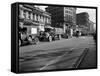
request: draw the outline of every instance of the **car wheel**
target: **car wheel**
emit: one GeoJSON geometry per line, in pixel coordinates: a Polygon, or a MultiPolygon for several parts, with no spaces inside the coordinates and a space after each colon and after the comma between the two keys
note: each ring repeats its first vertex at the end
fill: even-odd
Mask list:
{"type": "Polygon", "coordinates": [[[30,35],[28,38],[28,43],[31,44],[33,43],[32,38],[30,35]]]}
{"type": "Polygon", "coordinates": [[[31,42],[32,42],[32,37],[28,37],[28,41],[31,42]]]}
{"type": "Polygon", "coordinates": [[[38,44],[39,43],[39,39],[37,38],[34,39],[35,44],[38,44]]]}

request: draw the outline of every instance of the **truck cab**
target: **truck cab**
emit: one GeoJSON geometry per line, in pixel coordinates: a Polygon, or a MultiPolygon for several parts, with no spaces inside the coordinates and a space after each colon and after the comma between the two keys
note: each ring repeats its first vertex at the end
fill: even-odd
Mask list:
{"type": "Polygon", "coordinates": [[[23,27],[19,27],[19,46],[26,44],[37,44],[39,42],[38,35],[38,31],[36,27],[24,25],[23,27]]]}

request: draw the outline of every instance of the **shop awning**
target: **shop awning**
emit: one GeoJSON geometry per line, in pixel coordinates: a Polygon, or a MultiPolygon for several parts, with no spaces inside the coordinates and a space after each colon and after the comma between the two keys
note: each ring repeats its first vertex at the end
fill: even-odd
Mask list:
{"type": "Polygon", "coordinates": [[[49,26],[45,26],[45,28],[55,29],[53,27],[49,26]]]}

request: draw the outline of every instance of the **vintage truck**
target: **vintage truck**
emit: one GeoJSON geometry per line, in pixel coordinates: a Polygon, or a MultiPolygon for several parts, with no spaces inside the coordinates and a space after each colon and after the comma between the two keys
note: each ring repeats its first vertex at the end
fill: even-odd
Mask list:
{"type": "Polygon", "coordinates": [[[50,42],[54,40],[60,40],[61,39],[61,35],[63,30],[60,28],[55,28],[51,27],[53,28],[49,27],[47,27],[46,26],[45,31],[41,31],[39,36],[39,40],[42,41],[44,41],[45,40],[50,42]]]}
{"type": "Polygon", "coordinates": [[[19,29],[19,46],[23,45],[24,44],[37,44],[39,42],[38,35],[38,29],[36,27],[32,26],[28,26],[26,25],[25,27],[25,24],[23,28],[20,28],[19,26],[20,31],[19,29]]]}
{"type": "Polygon", "coordinates": [[[61,36],[63,33],[63,29],[61,28],[54,28],[55,34],[55,41],[56,39],[61,40],[62,37],[61,36]]]}

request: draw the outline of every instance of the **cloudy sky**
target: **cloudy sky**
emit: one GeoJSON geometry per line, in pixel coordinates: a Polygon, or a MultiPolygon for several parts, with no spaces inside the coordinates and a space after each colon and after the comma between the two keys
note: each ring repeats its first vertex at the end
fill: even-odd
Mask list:
{"type": "MultiPolygon", "coordinates": [[[[77,8],[76,13],[87,12],[89,15],[89,19],[95,23],[96,21],[96,10],[95,9],[85,8],[77,8]]],[[[44,9],[48,6],[36,6],[42,9],[42,10],[46,10],[44,9]]]]}

